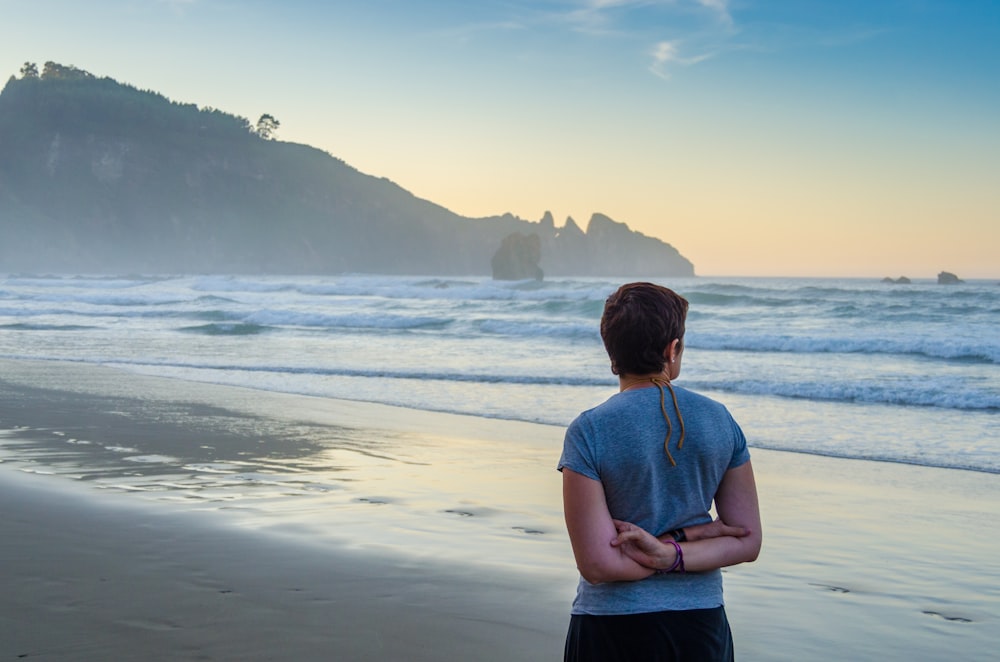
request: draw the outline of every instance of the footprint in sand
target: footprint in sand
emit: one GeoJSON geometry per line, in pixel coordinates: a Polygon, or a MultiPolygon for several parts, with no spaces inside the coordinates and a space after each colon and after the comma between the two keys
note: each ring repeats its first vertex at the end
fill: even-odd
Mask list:
{"type": "Polygon", "coordinates": [[[952,616],[947,616],[935,611],[925,610],[921,613],[932,616],[936,616],[943,619],[947,621],[965,623],[972,623],[972,620],[964,617],[952,616]]]}
{"type": "Polygon", "coordinates": [[[462,517],[473,517],[474,513],[466,511],[457,510],[451,509],[443,511],[450,514],[454,514],[458,515],[462,517]]]}

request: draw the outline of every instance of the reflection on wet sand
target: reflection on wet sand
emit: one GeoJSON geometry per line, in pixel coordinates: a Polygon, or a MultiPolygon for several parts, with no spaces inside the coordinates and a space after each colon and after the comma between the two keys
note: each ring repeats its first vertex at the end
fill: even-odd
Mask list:
{"type": "MultiPolygon", "coordinates": [[[[553,428],[551,445],[521,447],[509,439],[475,439],[465,430],[414,431],[398,421],[353,426],[334,423],[333,402],[314,398],[283,398],[265,393],[141,377],[141,395],[124,389],[103,369],[85,366],[69,388],[40,387],[38,374],[29,375],[36,385],[26,385],[9,378],[0,381],[0,461],[27,473],[50,474],[104,490],[201,510],[222,510],[232,513],[236,524],[364,547],[388,548],[405,544],[409,552],[434,556],[468,556],[502,565],[533,558],[535,567],[565,571],[566,552],[554,465],[559,433],[553,428]]],[[[364,409],[364,403],[347,403],[356,412],[364,409]]]]}

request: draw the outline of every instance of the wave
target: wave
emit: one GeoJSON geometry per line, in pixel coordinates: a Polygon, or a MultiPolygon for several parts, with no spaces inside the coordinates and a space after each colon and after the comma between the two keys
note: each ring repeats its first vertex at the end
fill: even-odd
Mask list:
{"type": "MultiPolygon", "coordinates": [[[[680,385],[698,390],[727,392],[807,400],[923,407],[992,412],[1000,412],[1000,395],[955,387],[943,388],[940,383],[892,385],[875,382],[810,383],[806,382],[789,383],[760,381],[737,383],[726,380],[685,381],[680,385]]],[[[615,378],[565,375],[554,376],[523,374],[477,373],[450,371],[331,368],[313,367],[180,364],[170,363],[170,367],[185,367],[215,370],[350,377],[467,383],[525,385],[555,385],[581,387],[615,387],[618,382],[615,378]]]]}
{"type": "MultiPolygon", "coordinates": [[[[174,304],[252,305],[252,301],[271,300],[266,295],[293,292],[303,297],[302,302],[322,306],[328,297],[344,298],[355,297],[365,303],[411,301],[418,305],[441,300],[443,306],[471,306],[485,302],[504,302],[539,305],[538,314],[578,316],[596,324],[605,298],[619,283],[594,279],[571,279],[552,281],[495,281],[483,279],[390,277],[386,276],[292,277],[203,276],[192,279],[123,281],[110,283],[120,288],[149,284],[140,290],[108,292],[106,282],[99,289],[72,279],[56,281],[59,287],[26,287],[20,291],[11,290],[12,297],[28,300],[138,308],[174,304]],[[247,294],[237,300],[228,294],[247,294]]],[[[714,315],[732,316],[740,313],[757,320],[770,314],[831,320],[829,324],[840,324],[843,319],[861,319],[870,323],[907,321],[921,323],[930,321],[951,322],[958,317],[983,316],[982,323],[990,323],[999,312],[996,288],[953,289],[934,285],[914,289],[852,283],[842,286],[819,285],[795,286],[779,281],[750,285],[684,279],[682,292],[692,303],[692,319],[713,319],[714,315]]]]}
{"type": "Polygon", "coordinates": [[[27,286],[42,286],[46,288],[60,287],[73,288],[85,287],[91,289],[111,289],[130,288],[142,285],[170,280],[175,277],[141,276],[89,276],[79,275],[75,276],[11,275],[4,280],[5,284],[22,287],[27,286]]]}
{"type": "Polygon", "coordinates": [[[43,293],[20,293],[17,298],[24,301],[69,304],[80,304],[92,306],[126,307],[143,308],[154,306],[172,305],[188,303],[190,300],[180,296],[175,292],[129,292],[125,293],[111,292],[90,292],[50,291],[43,293]]]}
{"type": "MultiPolygon", "coordinates": [[[[264,310],[248,314],[238,311],[221,309],[203,310],[172,309],[165,309],[132,311],[128,314],[94,311],[86,312],[54,309],[38,310],[0,309],[0,317],[17,317],[36,318],[40,316],[61,316],[94,319],[106,318],[118,321],[124,319],[171,318],[208,321],[213,324],[182,327],[178,330],[188,332],[202,330],[209,332],[227,327],[257,328],[278,331],[285,327],[314,327],[319,329],[380,330],[439,329],[447,326],[454,321],[446,317],[372,314],[328,314],[303,312],[264,310]]],[[[38,330],[73,327],[78,328],[101,328],[93,325],[52,325],[29,323],[18,323],[20,328],[38,330]]]]}
{"type": "MultiPolygon", "coordinates": [[[[172,306],[156,306],[127,310],[118,310],[14,307],[0,309],[0,317],[34,319],[43,316],[98,320],[107,319],[117,322],[130,318],[137,319],[174,318],[271,327],[276,330],[291,327],[331,330],[363,331],[375,329],[389,331],[424,330],[443,330],[453,326],[455,331],[515,337],[598,338],[597,324],[593,322],[579,323],[554,319],[545,314],[533,315],[529,309],[516,316],[504,318],[483,317],[479,319],[472,318],[458,325],[458,317],[463,311],[455,311],[450,315],[405,314],[370,310],[366,312],[329,313],[301,310],[264,309],[246,314],[242,307],[234,308],[195,309],[172,306]]],[[[46,328],[43,324],[34,326],[40,330],[46,328]]],[[[199,301],[203,303],[216,303],[211,301],[199,301]]]]}
{"type": "Polygon", "coordinates": [[[249,324],[242,324],[212,323],[203,325],[182,327],[177,330],[186,333],[192,333],[212,336],[227,335],[233,335],[237,336],[248,335],[255,335],[276,329],[265,325],[249,324]]]}
{"type": "Polygon", "coordinates": [[[207,276],[197,278],[189,288],[196,291],[223,292],[277,292],[294,290],[298,287],[295,281],[276,280],[269,278],[244,278],[233,276],[207,276]]]}
{"type": "Polygon", "coordinates": [[[195,298],[194,301],[197,303],[226,304],[232,304],[237,303],[235,299],[214,295],[203,295],[195,298]]]}
{"type": "Polygon", "coordinates": [[[18,331],[72,331],[91,330],[98,327],[85,325],[71,324],[56,324],[34,323],[12,323],[0,325],[0,329],[18,331]]]}
{"type": "Polygon", "coordinates": [[[424,300],[498,301],[519,300],[531,301],[568,300],[584,300],[603,301],[617,285],[609,282],[605,285],[591,281],[571,280],[524,281],[495,281],[481,278],[433,278],[417,279],[393,276],[348,276],[306,277],[294,279],[245,278],[230,276],[200,277],[189,286],[194,291],[262,293],[292,291],[311,296],[350,297],[375,297],[393,300],[407,299],[424,300]]]}
{"type": "Polygon", "coordinates": [[[121,357],[105,357],[69,359],[62,356],[0,354],[0,358],[15,360],[52,361],[110,365],[125,367],[184,369],[226,373],[241,372],[253,374],[259,373],[349,377],[468,383],[526,385],[593,386],[606,387],[617,385],[617,379],[607,377],[599,379],[589,377],[497,374],[444,371],[375,369],[364,369],[337,367],[262,365],[247,365],[235,363],[221,363],[177,361],[131,360],[121,357]]]}
{"type": "Polygon", "coordinates": [[[547,337],[551,338],[600,340],[599,332],[594,324],[555,322],[534,322],[515,320],[486,319],[478,321],[475,326],[479,332],[510,337],[521,337],[530,338],[547,337]]]}
{"type": "Polygon", "coordinates": [[[970,462],[964,462],[954,456],[912,458],[883,453],[868,453],[861,451],[832,451],[813,449],[755,441],[751,444],[752,448],[825,457],[903,464],[915,466],[959,470],[995,474],[1000,474],[1000,466],[978,464],[970,462]]]}
{"type": "MultiPolygon", "coordinates": [[[[810,382],[806,381],[786,382],[760,380],[744,381],[705,379],[684,379],[677,385],[699,391],[710,391],[804,400],[893,406],[928,407],[993,414],[1000,413],[1000,394],[966,387],[959,382],[939,378],[935,380],[919,380],[904,382],[867,381],[863,380],[810,382]]],[[[616,388],[617,380],[612,377],[595,377],[587,375],[547,375],[488,372],[477,373],[448,370],[365,368],[225,363],[219,362],[129,360],[121,357],[103,357],[80,361],[149,368],[182,369],[226,373],[292,375],[448,382],[458,384],[503,384],[527,386],[558,386],[616,388]]],[[[222,335],[241,335],[267,332],[266,328],[255,329],[211,330],[206,327],[192,332],[222,335]]],[[[9,355],[3,358],[67,360],[63,357],[20,356],[9,355]]],[[[248,378],[248,385],[255,381],[248,378]]]]}
{"type": "Polygon", "coordinates": [[[186,310],[168,310],[148,316],[159,317],[166,317],[183,318],[223,322],[232,322],[241,320],[243,315],[234,311],[220,310],[217,309],[213,310],[190,311],[186,310]]]}
{"type": "MultiPolygon", "coordinates": [[[[577,314],[581,306],[594,307],[593,303],[547,302],[537,314],[530,308],[522,308],[514,314],[499,316],[492,311],[474,312],[445,308],[437,315],[379,312],[372,308],[365,312],[328,313],[305,310],[264,309],[247,313],[245,307],[200,309],[172,306],[119,310],[14,307],[0,308],[0,318],[35,320],[41,317],[65,318],[68,324],[50,326],[28,322],[22,329],[45,330],[56,326],[84,328],[96,325],[68,322],[72,320],[111,320],[117,324],[122,320],[159,318],[253,325],[279,328],[308,328],[331,331],[359,332],[369,330],[398,331],[447,331],[450,336],[486,334],[499,337],[599,342],[598,322],[577,314]]],[[[862,337],[779,334],[758,332],[750,328],[738,334],[698,330],[720,326],[722,322],[694,314],[684,341],[689,349],[754,353],[877,355],[919,357],[973,364],[1000,364],[1000,340],[987,335],[966,339],[955,336],[943,340],[939,335],[888,337],[874,334],[862,337]]]]}
{"type": "Polygon", "coordinates": [[[853,338],[847,337],[819,337],[747,333],[736,336],[727,334],[701,333],[693,331],[686,335],[685,342],[689,348],[718,351],[836,354],[870,354],[909,355],[965,362],[995,364],[1000,362],[1000,344],[982,344],[990,341],[984,337],[977,342],[953,340],[945,344],[938,339],[915,338],[897,339],[878,337],[853,338]]]}
{"type": "Polygon", "coordinates": [[[715,391],[750,395],[773,396],[785,398],[806,400],[921,407],[936,407],[946,409],[993,412],[1000,412],[1000,394],[969,388],[942,380],[922,380],[900,384],[875,380],[854,379],[849,381],[795,382],[782,382],[762,380],[745,381],[723,380],[685,380],[684,384],[696,390],[715,391]]]}
{"type": "MultiPolygon", "coordinates": [[[[107,318],[117,321],[130,319],[171,318],[182,318],[206,320],[226,321],[240,320],[245,314],[234,310],[215,309],[211,310],[195,310],[183,308],[143,308],[129,311],[90,309],[85,310],[61,308],[36,308],[24,306],[12,308],[0,308],[0,317],[23,318],[56,317],[95,319],[107,318]]],[[[45,328],[39,324],[38,329],[45,328]]],[[[92,325],[79,325],[87,327],[92,325]]]]}
{"type": "Polygon", "coordinates": [[[298,312],[283,310],[263,310],[250,314],[244,318],[245,323],[275,326],[287,326],[360,329],[440,329],[453,323],[453,318],[436,316],[360,313],[328,314],[309,312],[298,312]]]}
{"type": "Polygon", "coordinates": [[[696,291],[683,294],[692,306],[717,306],[721,307],[742,306],[761,306],[769,308],[777,308],[801,305],[802,301],[796,298],[778,298],[771,296],[763,296],[759,294],[735,294],[715,292],[705,292],[696,291]]]}
{"type": "Polygon", "coordinates": [[[825,311],[833,316],[861,315],[867,318],[893,317],[902,314],[915,321],[971,313],[983,313],[994,315],[998,313],[996,288],[973,284],[966,288],[951,288],[929,283],[903,288],[892,286],[852,283],[848,282],[841,286],[821,285],[790,286],[779,282],[754,286],[710,283],[697,283],[689,290],[681,292],[692,304],[693,309],[703,306],[710,309],[723,308],[758,308],[762,311],[799,306],[808,311],[825,311]]]}

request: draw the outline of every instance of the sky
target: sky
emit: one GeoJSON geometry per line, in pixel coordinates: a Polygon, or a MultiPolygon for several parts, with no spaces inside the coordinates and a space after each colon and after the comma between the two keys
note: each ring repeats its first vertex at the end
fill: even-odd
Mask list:
{"type": "Polygon", "coordinates": [[[533,222],[550,210],[560,227],[571,216],[583,229],[595,211],[672,245],[693,262],[698,275],[934,278],[942,269],[966,278],[1000,278],[1000,3],[993,0],[493,0],[0,0],[0,76],[17,75],[23,63],[53,61],[163,94],[174,101],[209,106],[252,120],[267,112],[281,122],[276,138],[320,147],[365,173],[389,179],[413,193],[469,218],[513,213],[533,222]]]}

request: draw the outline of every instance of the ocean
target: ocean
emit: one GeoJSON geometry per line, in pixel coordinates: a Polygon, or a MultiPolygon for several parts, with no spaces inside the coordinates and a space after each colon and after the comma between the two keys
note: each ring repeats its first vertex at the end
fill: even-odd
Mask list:
{"type": "MultiPolygon", "coordinates": [[[[51,505],[78,499],[111,506],[125,530],[165,518],[178,523],[176,537],[198,546],[208,544],[195,520],[277,541],[285,548],[318,549],[336,564],[340,551],[360,554],[423,586],[418,609],[447,602],[441,591],[465,590],[461,577],[500,577],[524,601],[499,605],[500,612],[520,612],[528,601],[556,658],[578,578],[563,518],[558,462],[564,425],[618,390],[597,332],[603,301],[621,282],[599,278],[497,283],[487,278],[349,276],[48,276],[0,275],[0,476],[12,495],[7,521],[25,522],[19,499],[37,490],[51,490],[51,505]]],[[[726,571],[726,602],[741,658],[752,660],[853,659],[988,659],[997,649],[1000,564],[996,562],[1000,460],[1000,288],[996,282],[882,284],[876,280],[727,278],[663,279],[691,302],[679,384],[728,405],[747,435],[759,489],[765,544],[759,561],[726,571]]],[[[372,613],[400,599],[390,587],[373,591],[372,613]]],[[[170,558],[169,568],[197,568],[199,585],[213,574],[192,560],[170,558]]],[[[91,539],[76,541],[85,557],[91,539]]],[[[269,558],[267,574],[282,564],[269,558]]]]}
{"type": "MultiPolygon", "coordinates": [[[[604,279],[555,279],[542,282],[499,282],[483,277],[296,276],[8,276],[0,277],[0,358],[66,361],[106,365],[137,373],[273,391],[389,404],[417,409],[564,426],[580,411],[598,404],[617,389],[597,329],[604,300],[622,282],[604,279]]],[[[975,281],[949,286],[917,280],[908,285],[884,284],[874,279],[832,279],[700,277],[658,280],[690,300],[683,371],[677,383],[726,403],[742,426],[752,447],[1000,474],[1000,288],[996,281],[975,281]]]]}

